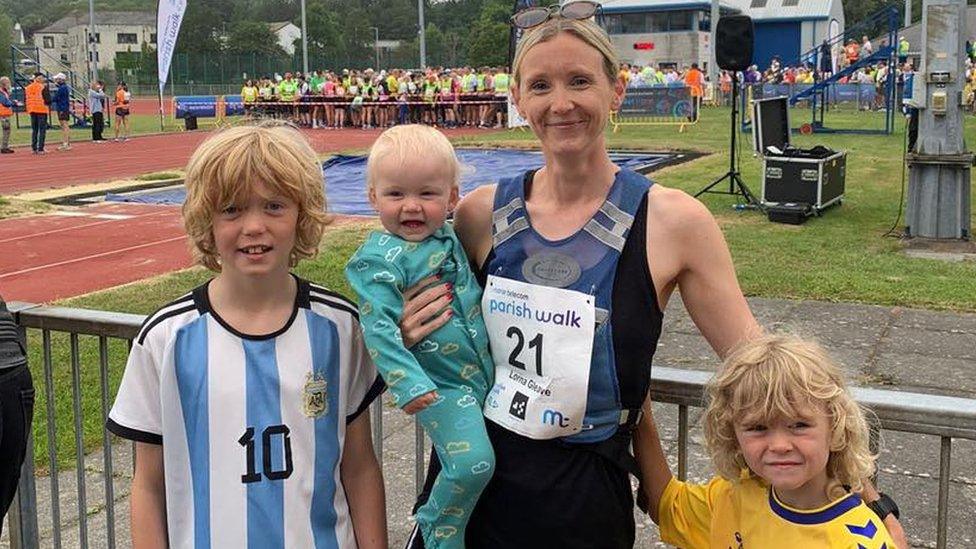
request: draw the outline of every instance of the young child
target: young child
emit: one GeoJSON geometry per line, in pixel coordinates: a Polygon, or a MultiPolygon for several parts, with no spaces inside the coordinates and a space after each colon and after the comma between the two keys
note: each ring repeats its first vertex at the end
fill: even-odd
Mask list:
{"type": "Polygon", "coordinates": [[[363,413],[383,388],[365,349],[354,305],[337,294],[292,275],[289,268],[316,253],[325,221],[325,202],[321,169],[313,150],[295,129],[282,126],[239,126],[215,134],[197,148],[187,167],[184,223],[197,260],[217,276],[150,316],[136,336],[107,428],[116,434],[136,442],[131,509],[133,547],[198,547],[334,547],[387,548],[382,475],[371,446],[369,414],[363,413]]]}
{"type": "Polygon", "coordinates": [[[645,481],[651,516],[660,527],[661,540],[687,549],[774,547],[891,549],[895,546],[881,519],[857,494],[874,470],[874,458],[868,449],[868,427],[861,409],[847,391],[840,369],[819,346],[792,336],[770,335],[745,343],[731,353],[717,377],[708,386],[709,403],[703,417],[705,443],[719,475],[703,486],[674,480],[654,430],[645,444],[634,442],[653,456],[653,471],[645,481]]]}
{"type": "Polygon", "coordinates": [[[484,323],[480,314],[481,291],[452,227],[444,222],[458,200],[459,165],[450,142],[435,129],[418,125],[403,125],[386,130],[373,145],[367,164],[368,199],[379,214],[384,231],[373,231],[345,267],[348,280],[360,298],[363,331],[368,349],[393,394],[393,402],[410,414],[416,413],[432,440],[443,467],[434,484],[429,501],[417,510],[416,519],[426,548],[463,548],[465,529],[470,513],[494,471],[494,457],[482,415],[482,406],[494,374],[484,323]],[[444,304],[452,320],[410,349],[405,348],[398,328],[407,289],[434,279],[453,285],[453,301],[444,304]]]}

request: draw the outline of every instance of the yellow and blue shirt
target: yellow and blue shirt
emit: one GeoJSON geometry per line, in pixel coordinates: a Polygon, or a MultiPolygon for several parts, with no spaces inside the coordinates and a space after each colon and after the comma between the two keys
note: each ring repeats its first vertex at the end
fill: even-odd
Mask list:
{"type": "Polygon", "coordinates": [[[659,525],[662,540],[685,549],[744,549],[777,547],[867,549],[893,549],[895,545],[881,520],[856,494],[850,493],[819,509],[801,510],[791,508],[779,501],[770,487],[760,479],[749,477],[734,483],[716,476],[705,485],[692,484],[672,479],[666,488],[659,505],[659,525]]]}

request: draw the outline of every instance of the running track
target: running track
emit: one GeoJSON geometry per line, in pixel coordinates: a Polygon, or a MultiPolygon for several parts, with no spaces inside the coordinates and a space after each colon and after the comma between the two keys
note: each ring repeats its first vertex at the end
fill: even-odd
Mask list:
{"type": "MultiPolygon", "coordinates": [[[[80,295],[188,267],[192,264],[178,206],[113,203],[102,204],[48,214],[0,221],[0,294],[8,301],[44,302],[80,295]]],[[[35,157],[18,148],[18,154],[4,156],[0,166],[0,195],[18,191],[92,182],[183,166],[198,143],[208,135],[204,132],[185,133],[135,138],[124,144],[79,143],[70,151],[35,157]]],[[[306,132],[317,151],[321,152],[368,147],[380,131],[345,130],[306,132]]],[[[475,132],[447,132],[451,137],[475,132]]]]}
{"type": "MultiPolygon", "coordinates": [[[[58,152],[59,131],[49,130],[47,136],[47,154],[42,156],[32,155],[28,147],[18,147],[15,154],[0,157],[0,195],[9,195],[27,191],[115,180],[151,172],[184,167],[192,153],[211,132],[197,131],[145,136],[131,139],[124,143],[109,142],[96,144],[89,141],[75,143],[70,151],[58,152]]],[[[339,131],[321,130],[308,130],[304,132],[317,152],[323,153],[368,148],[379,134],[380,130],[348,130],[339,131]]],[[[453,130],[444,132],[450,137],[476,134],[485,130],[453,130]]]]}

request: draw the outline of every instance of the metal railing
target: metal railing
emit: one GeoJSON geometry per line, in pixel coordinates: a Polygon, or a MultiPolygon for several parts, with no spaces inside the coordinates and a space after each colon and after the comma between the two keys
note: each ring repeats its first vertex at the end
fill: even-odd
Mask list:
{"type": "MultiPolygon", "coordinates": [[[[89,548],[88,512],[82,398],[82,379],[85,368],[96,368],[99,381],[99,420],[102,425],[102,460],[104,468],[105,534],[106,546],[112,549],[116,546],[116,520],[112,439],[104,426],[110,407],[110,340],[123,340],[131,344],[145,317],[138,315],[28,304],[14,302],[7,304],[22,330],[39,332],[41,349],[31,348],[31,355],[39,352],[42,358],[48,446],[50,508],[53,548],[60,549],[62,540],[57,429],[66,427],[54,422],[56,396],[53,388],[56,369],[55,356],[62,353],[52,342],[52,333],[66,333],[72,388],[71,395],[75,437],[79,547],[89,548]],[[97,365],[82,364],[81,338],[93,338],[97,343],[97,365]]],[[[941,437],[936,545],[940,549],[947,547],[948,516],[952,442],[957,438],[976,440],[976,400],[944,396],[861,388],[853,388],[856,399],[875,413],[882,429],[941,437]]],[[[688,471],[689,407],[702,407],[704,385],[711,373],[655,366],[652,374],[651,395],[654,402],[677,405],[678,429],[678,477],[684,479],[688,471]]],[[[18,494],[10,511],[11,549],[33,549],[39,546],[39,521],[35,479],[34,456],[32,442],[23,469],[18,494]]],[[[419,423],[415,423],[415,489],[419,494],[425,474],[425,437],[419,423]]],[[[378,399],[371,408],[374,449],[382,465],[383,439],[382,403],[378,399]]]]}

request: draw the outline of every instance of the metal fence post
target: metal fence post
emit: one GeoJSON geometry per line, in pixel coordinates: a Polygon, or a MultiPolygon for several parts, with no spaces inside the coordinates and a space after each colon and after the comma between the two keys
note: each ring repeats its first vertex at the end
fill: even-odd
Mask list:
{"type": "MultiPolygon", "coordinates": [[[[11,549],[35,549],[39,546],[37,515],[36,511],[37,505],[35,480],[32,423],[27,426],[28,438],[24,461],[16,495],[11,505],[9,512],[10,539],[11,549]]],[[[26,329],[19,325],[18,312],[15,308],[12,312],[18,322],[18,332],[25,349],[27,345],[26,329]]]]}

